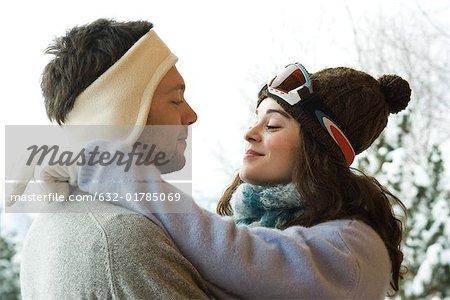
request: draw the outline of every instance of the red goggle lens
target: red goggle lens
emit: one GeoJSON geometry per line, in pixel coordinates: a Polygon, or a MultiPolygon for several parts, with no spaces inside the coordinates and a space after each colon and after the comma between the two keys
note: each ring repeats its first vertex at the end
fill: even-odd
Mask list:
{"type": "Polygon", "coordinates": [[[285,93],[287,93],[300,87],[306,83],[306,79],[303,73],[298,67],[294,65],[290,65],[274,78],[270,84],[270,87],[285,93]]]}

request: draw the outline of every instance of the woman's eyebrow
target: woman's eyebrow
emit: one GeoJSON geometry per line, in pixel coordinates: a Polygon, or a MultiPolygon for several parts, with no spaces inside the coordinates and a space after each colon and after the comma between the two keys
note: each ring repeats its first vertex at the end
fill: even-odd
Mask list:
{"type": "Polygon", "coordinates": [[[286,118],[289,119],[291,119],[291,116],[289,114],[282,110],[274,109],[269,109],[266,111],[266,115],[269,114],[276,113],[280,114],[286,118]]]}

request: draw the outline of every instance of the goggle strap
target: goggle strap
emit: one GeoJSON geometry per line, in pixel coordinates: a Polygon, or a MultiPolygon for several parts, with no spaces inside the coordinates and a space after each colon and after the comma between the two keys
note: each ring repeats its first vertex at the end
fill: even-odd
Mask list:
{"type": "Polygon", "coordinates": [[[317,95],[314,92],[309,98],[305,100],[298,103],[303,109],[310,117],[317,120],[323,129],[327,132],[337,145],[340,149],[349,167],[351,165],[355,157],[355,152],[353,147],[350,141],[347,137],[344,132],[336,121],[336,119],[330,111],[317,95]]]}
{"type": "Polygon", "coordinates": [[[348,166],[350,166],[354,160],[355,154],[352,146],[350,142],[343,131],[326,115],[322,112],[316,109],[316,116],[323,128],[325,128],[330,136],[331,136],[340,149],[343,154],[348,166]]]}
{"type": "Polygon", "coordinates": [[[300,97],[300,99],[308,99],[311,95],[311,93],[307,86],[302,86],[297,92],[300,97]]]}

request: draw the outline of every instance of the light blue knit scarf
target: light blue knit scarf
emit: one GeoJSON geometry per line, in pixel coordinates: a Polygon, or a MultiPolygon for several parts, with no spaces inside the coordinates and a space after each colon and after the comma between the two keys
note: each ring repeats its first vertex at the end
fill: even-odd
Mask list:
{"type": "Polygon", "coordinates": [[[265,186],[253,185],[246,183],[242,183],[233,194],[231,200],[231,205],[233,209],[233,217],[236,224],[245,224],[252,227],[270,227],[282,229],[286,223],[303,214],[305,205],[304,201],[302,201],[298,192],[293,184],[288,184],[272,186],[265,186]]]}

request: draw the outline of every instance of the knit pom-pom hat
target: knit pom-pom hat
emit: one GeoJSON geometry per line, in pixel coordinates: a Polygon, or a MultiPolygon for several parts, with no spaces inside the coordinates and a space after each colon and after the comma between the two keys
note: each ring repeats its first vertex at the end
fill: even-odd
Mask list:
{"type": "MultiPolygon", "coordinates": [[[[396,75],[383,75],[377,80],[366,73],[345,67],[329,68],[311,74],[313,90],[333,115],[353,147],[355,154],[359,154],[370,146],[381,133],[387,124],[389,113],[397,113],[406,108],[410,100],[411,90],[407,81],[396,75]]],[[[342,152],[336,143],[326,130],[321,126],[317,120],[306,113],[300,105],[291,105],[279,98],[274,98],[291,116],[299,122],[302,130],[307,130],[326,151],[338,159],[344,159],[342,152]]],[[[265,86],[259,95],[258,105],[266,98],[271,96],[265,86]]]]}

